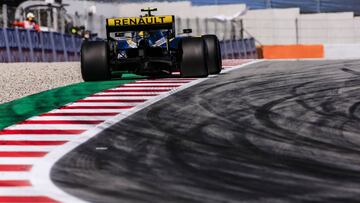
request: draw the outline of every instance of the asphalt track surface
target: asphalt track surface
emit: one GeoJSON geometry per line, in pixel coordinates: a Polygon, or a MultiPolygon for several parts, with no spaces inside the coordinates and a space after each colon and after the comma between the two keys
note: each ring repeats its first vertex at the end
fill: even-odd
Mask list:
{"type": "Polygon", "coordinates": [[[213,78],[169,97],[131,116],[100,134],[62,158],[52,169],[51,178],[56,184],[67,192],[79,198],[93,202],[280,202],[357,202],[360,197],[360,61],[305,61],[303,62],[263,62],[213,78]]]}

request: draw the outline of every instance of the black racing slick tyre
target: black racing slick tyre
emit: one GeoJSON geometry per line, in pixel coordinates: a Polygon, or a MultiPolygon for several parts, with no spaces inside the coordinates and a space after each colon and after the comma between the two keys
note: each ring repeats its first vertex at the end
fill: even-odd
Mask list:
{"type": "Polygon", "coordinates": [[[206,47],[205,43],[203,39],[199,37],[189,37],[187,38],[183,38],[179,43],[179,55],[180,53],[179,60],[181,77],[204,77],[208,76],[208,70],[206,62],[206,47]]]}
{"type": "Polygon", "coordinates": [[[221,72],[222,64],[221,56],[220,43],[216,35],[203,35],[202,37],[204,40],[206,45],[207,51],[207,65],[209,74],[218,74],[221,72]]]}
{"type": "Polygon", "coordinates": [[[82,44],[81,51],[81,69],[82,77],[84,81],[102,81],[111,80],[111,74],[109,66],[109,51],[108,47],[107,42],[103,41],[87,41],[82,44]]]}

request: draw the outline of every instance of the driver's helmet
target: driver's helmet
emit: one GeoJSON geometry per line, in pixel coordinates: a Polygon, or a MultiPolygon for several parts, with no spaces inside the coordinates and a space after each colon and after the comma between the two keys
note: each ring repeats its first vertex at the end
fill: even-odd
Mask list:
{"type": "Polygon", "coordinates": [[[145,36],[145,32],[144,31],[140,31],[139,33],[138,31],[138,36],[142,38],[146,37],[145,36]]]}
{"type": "Polygon", "coordinates": [[[159,41],[163,41],[165,40],[163,32],[159,30],[154,30],[156,31],[141,31],[137,33],[138,38],[146,38],[150,45],[158,45],[159,43],[159,41]]]}

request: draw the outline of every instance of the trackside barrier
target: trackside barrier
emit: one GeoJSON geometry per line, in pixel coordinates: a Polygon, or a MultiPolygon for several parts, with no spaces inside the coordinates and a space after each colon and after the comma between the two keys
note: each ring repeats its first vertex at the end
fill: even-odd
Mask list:
{"type": "Polygon", "coordinates": [[[356,44],[324,44],[324,58],[327,59],[359,59],[360,57],[360,44],[358,43],[356,44]]]}
{"type": "Polygon", "coordinates": [[[80,61],[80,51],[82,40],[81,38],[76,36],[52,32],[38,32],[31,30],[7,28],[0,28],[0,62],[4,63],[9,62],[50,62],[73,61],[80,61]]]}
{"type": "Polygon", "coordinates": [[[21,30],[17,29],[16,31],[15,29],[16,35],[17,35],[19,39],[18,41],[20,42],[19,44],[21,51],[21,55],[23,63],[24,62],[33,62],[33,48],[30,42],[31,41],[29,38],[29,31],[27,30],[21,30]]]}
{"type": "Polygon", "coordinates": [[[42,43],[43,47],[42,52],[42,58],[44,62],[51,62],[55,61],[55,50],[53,44],[53,40],[50,32],[42,32],[40,35],[40,36],[42,43]]]}
{"type": "Polygon", "coordinates": [[[295,59],[316,58],[324,58],[324,46],[320,44],[316,45],[300,45],[297,44],[293,45],[264,45],[260,48],[262,48],[262,52],[263,58],[268,59],[295,59]]]}
{"type": "Polygon", "coordinates": [[[226,40],[220,41],[220,45],[222,57],[224,59],[257,59],[258,57],[257,51],[254,38],[248,38],[248,39],[228,40],[226,40]]]}
{"type": "Polygon", "coordinates": [[[62,34],[58,33],[51,33],[54,41],[56,57],[55,61],[67,61],[67,54],[65,50],[65,46],[64,37],[62,34]]]}
{"type": "Polygon", "coordinates": [[[32,58],[34,62],[39,62],[43,61],[43,44],[42,44],[40,35],[36,32],[35,31],[32,31],[28,32],[30,36],[30,41],[32,48],[32,58]]]}
{"type": "Polygon", "coordinates": [[[5,39],[5,34],[2,30],[2,32],[0,32],[0,62],[7,62],[8,58],[8,49],[7,42],[8,44],[6,37],[5,39]]]}
{"type": "MultiPolygon", "coordinates": [[[[52,32],[38,32],[30,30],[7,28],[0,28],[0,62],[4,63],[9,62],[49,62],[72,61],[80,61],[80,52],[82,41],[83,40],[79,37],[71,35],[52,32]]],[[[220,42],[220,45],[223,59],[254,59],[258,58],[255,41],[252,37],[247,39],[229,40],[224,40],[220,42]]]]}
{"type": "Polygon", "coordinates": [[[23,58],[22,57],[21,47],[19,45],[19,37],[15,30],[11,29],[5,29],[4,31],[5,35],[7,38],[7,46],[9,47],[7,63],[8,62],[22,61],[23,58]]]}
{"type": "Polygon", "coordinates": [[[360,44],[311,44],[290,44],[288,45],[264,45],[258,48],[261,54],[262,54],[263,58],[268,59],[304,59],[308,58],[315,59],[328,59],[333,60],[356,59],[360,59],[360,44]]]}

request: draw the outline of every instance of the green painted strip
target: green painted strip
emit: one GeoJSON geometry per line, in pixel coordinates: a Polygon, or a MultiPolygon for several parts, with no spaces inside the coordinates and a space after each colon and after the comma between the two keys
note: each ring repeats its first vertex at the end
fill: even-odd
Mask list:
{"type": "Polygon", "coordinates": [[[6,103],[0,105],[0,129],[7,127],[14,124],[25,120],[31,117],[39,115],[60,107],[66,104],[86,97],[92,94],[124,84],[131,82],[137,79],[144,78],[144,77],[134,75],[130,74],[125,74],[121,80],[116,80],[100,82],[84,82],[58,88],[42,92],[22,98],[6,103]]]}

